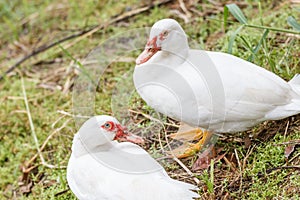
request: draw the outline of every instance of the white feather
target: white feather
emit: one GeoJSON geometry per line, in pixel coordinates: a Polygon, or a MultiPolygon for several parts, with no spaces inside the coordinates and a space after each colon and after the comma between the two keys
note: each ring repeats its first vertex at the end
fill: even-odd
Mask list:
{"type": "MultiPolygon", "coordinates": [[[[99,150],[93,152],[88,150],[80,136],[91,130],[85,127],[94,127],[93,121],[88,120],[86,125],[91,125],[93,126],[86,126],[82,129],[74,136],[72,150],[72,154],[69,161],[67,169],[67,178],[69,186],[75,195],[81,200],[149,200],[191,200],[195,197],[199,197],[199,195],[191,190],[197,189],[194,185],[174,180],[170,178],[162,167],[158,170],[152,172],[138,173],[128,173],[116,170],[99,161],[97,151],[101,151],[101,146],[105,144],[101,141],[94,140],[95,145],[100,142],[99,150]]],[[[153,162],[159,165],[153,158],[149,156],[147,152],[137,145],[126,142],[122,143],[114,142],[110,142],[113,148],[104,150],[101,153],[105,154],[113,159],[116,155],[116,151],[110,149],[116,149],[121,150],[118,152],[125,152],[130,154],[133,156],[126,161],[129,163],[120,163],[125,165],[131,163],[139,155],[145,155],[144,165],[145,164],[153,165],[153,162]]],[[[96,134],[103,134],[99,130],[92,131],[96,134]]]]}
{"type": "Polygon", "coordinates": [[[300,76],[296,76],[290,82],[286,82],[278,76],[271,72],[254,64],[229,54],[224,53],[190,49],[186,43],[186,39],[182,40],[183,36],[187,37],[178,23],[170,19],[165,19],[157,22],[154,26],[158,30],[151,32],[150,39],[158,33],[166,30],[170,31],[169,36],[174,30],[176,34],[181,36],[176,39],[168,40],[162,41],[162,50],[158,52],[146,62],[142,64],[136,65],[134,73],[134,83],[139,94],[146,102],[149,105],[159,112],[193,126],[197,126],[219,132],[234,132],[246,130],[259,123],[266,120],[276,120],[300,113],[300,76]],[[180,51],[178,49],[179,44],[183,45],[180,51]],[[173,49],[172,44],[176,46],[177,51],[173,49]]]}

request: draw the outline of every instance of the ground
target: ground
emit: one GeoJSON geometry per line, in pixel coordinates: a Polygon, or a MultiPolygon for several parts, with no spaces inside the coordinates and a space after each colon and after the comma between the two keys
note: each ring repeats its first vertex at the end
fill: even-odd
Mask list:
{"type": "MultiPolygon", "coordinates": [[[[116,35],[135,28],[149,27],[158,20],[164,18],[174,18],[182,25],[190,40],[197,43],[197,48],[231,53],[239,57],[250,61],[271,71],[286,80],[290,80],[296,73],[300,73],[300,34],[293,33],[293,29],[286,21],[290,15],[300,22],[300,2],[296,0],[280,1],[241,1],[237,3],[248,20],[247,24],[272,27],[268,34],[263,28],[246,26],[238,32],[241,23],[229,13],[227,26],[224,28],[224,6],[231,2],[201,1],[194,0],[182,1],[166,1],[160,5],[154,5],[152,1],[94,1],[56,0],[52,1],[6,0],[0,2],[0,70],[1,74],[25,56],[35,53],[9,73],[0,82],[0,169],[0,199],[75,199],[66,182],[66,167],[71,151],[72,139],[78,128],[73,118],[74,104],[73,100],[74,82],[80,71],[73,63],[82,62],[88,53],[104,42],[116,35]],[[48,49],[43,48],[70,35],[80,33],[85,30],[92,30],[81,34],[48,49]],[[142,6],[146,10],[141,12],[142,6]]],[[[167,143],[163,134],[175,132],[179,123],[174,120],[161,116],[164,122],[162,129],[156,134],[146,136],[146,143],[143,147],[161,162],[172,178],[195,184],[195,178],[199,181],[198,185],[202,199],[300,199],[300,151],[299,147],[300,129],[300,116],[296,115],[283,120],[265,122],[246,132],[219,136],[216,145],[216,159],[204,169],[193,170],[192,168],[201,153],[181,160],[166,158],[163,149],[167,143]]],[[[135,51],[118,61],[109,64],[102,76],[97,87],[95,109],[95,114],[112,114],[113,94],[125,73],[128,81],[134,65],[134,60],[139,52],[135,51]]],[[[158,117],[135,92],[131,97],[128,107],[132,123],[127,125],[133,127],[132,131],[138,133],[156,124],[152,117],[158,117]]]]}

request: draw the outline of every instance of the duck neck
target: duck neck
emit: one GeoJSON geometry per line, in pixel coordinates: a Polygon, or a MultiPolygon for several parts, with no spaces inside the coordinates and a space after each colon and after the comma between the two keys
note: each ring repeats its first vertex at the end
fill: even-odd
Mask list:
{"type": "Polygon", "coordinates": [[[153,59],[153,63],[158,63],[163,65],[176,66],[180,65],[185,62],[187,57],[188,57],[189,49],[187,48],[185,48],[179,51],[165,51],[163,50],[157,53],[157,55],[155,59],[153,59]]]}
{"type": "Polygon", "coordinates": [[[102,144],[93,145],[86,143],[88,142],[83,140],[85,139],[79,136],[81,135],[77,134],[76,133],[73,140],[72,151],[76,157],[78,157],[91,153],[102,151],[106,151],[113,147],[111,142],[109,142],[102,144]]]}

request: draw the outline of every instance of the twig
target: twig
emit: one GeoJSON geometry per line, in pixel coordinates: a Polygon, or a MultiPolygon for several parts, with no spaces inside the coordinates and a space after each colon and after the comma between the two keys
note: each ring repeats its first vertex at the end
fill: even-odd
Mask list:
{"type": "Polygon", "coordinates": [[[185,5],[184,1],[182,0],[178,0],[181,8],[186,15],[188,19],[193,15],[188,11],[188,10],[185,5]]]}
{"type": "Polygon", "coordinates": [[[72,114],[62,110],[57,110],[57,112],[66,116],[69,116],[75,118],[84,118],[88,119],[92,117],[92,116],[77,115],[72,114]]]}
{"type": "Polygon", "coordinates": [[[274,146],[284,145],[295,144],[300,144],[300,139],[295,139],[297,140],[286,141],[288,142],[283,142],[278,144],[274,144],[274,146]]]}
{"type": "Polygon", "coordinates": [[[70,190],[68,186],[68,189],[66,189],[55,194],[53,195],[56,197],[61,195],[69,191],[70,190]]]}
{"type": "Polygon", "coordinates": [[[51,48],[58,45],[59,44],[69,40],[75,38],[88,32],[94,29],[96,27],[92,27],[92,28],[85,30],[82,31],[78,33],[62,38],[62,39],[49,44],[50,45],[43,45],[34,50],[29,54],[20,59],[20,60],[11,66],[10,66],[8,70],[6,70],[4,74],[0,76],[0,82],[4,77],[4,76],[11,72],[15,69],[21,64],[30,58],[51,48]]]}
{"type": "Polygon", "coordinates": [[[56,121],[51,124],[51,128],[53,128],[54,130],[54,128],[58,122],[62,120],[66,115],[64,115],[60,116],[57,120],[54,120],[56,121]]]}
{"type": "MultiPolygon", "coordinates": [[[[62,129],[66,127],[66,125],[70,122],[71,118],[70,118],[66,120],[61,127],[55,129],[46,139],[43,143],[40,149],[40,151],[43,151],[49,141],[54,135],[62,130],[62,129]]],[[[30,164],[31,163],[37,158],[38,154],[35,154],[26,164],[26,166],[29,166],[30,164]]],[[[53,166],[52,168],[59,168],[54,166],[53,166]]],[[[61,168],[65,168],[63,167],[58,167],[61,168]]]]}
{"type": "Polygon", "coordinates": [[[82,36],[86,34],[90,35],[99,30],[103,29],[108,26],[121,21],[125,20],[129,18],[147,11],[155,7],[160,6],[164,4],[166,4],[172,1],[173,0],[163,0],[163,1],[151,4],[147,6],[139,8],[138,9],[127,12],[111,20],[106,23],[92,26],[89,28],[74,34],[68,36],[47,45],[43,45],[34,50],[29,54],[20,59],[20,60],[11,66],[5,71],[3,75],[0,75],[0,81],[9,73],[16,69],[18,66],[30,58],[47,50],[64,42],[80,36],[82,36]]]}
{"type": "Polygon", "coordinates": [[[286,135],[288,130],[289,125],[289,121],[288,121],[285,129],[284,136],[284,141],[286,139],[286,135]]]}
{"type": "MultiPolygon", "coordinates": [[[[159,134],[158,132],[158,140],[160,147],[164,154],[165,153],[166,153],[164,149],[164,147],[162,143],[161,136],[160,132],[159,134]]],[[[164,130],[165,136],[166,134],[166,129],[163,123],[159,121],[159,122],[162,126],[164,130]]]]}
{"type": "Polygon", "coordinates": [[[229,165],[229,168],[233,170],[235,173],[237,171],[236,167],[224,156],[223,158],[227,165],[229,165]]]}
{"type": "Polygon", "coordinates": [[[39,144],[35,131],[34,125],[32,119],[30,110],[29,106],[26,92],[25,87],[24,80],[22,76],[21,75],[22,88],[24,99],[26,109],[30,126],[33,139],[34,139],[35,144],[38,154],[37,152],[36,157],[39,156],[41,160],[42,165],[43,165],[49,168],[57,168],[56,166],[49,164],[46,162],[45,161],[44,157],[43,157],[41,149],[39,148],[39,144]]]}
{"type": "Polygon", "coordinates": [[[146,118],[151,120],[154,121],[161,123],[165,125],[171,126],[176,128],[180,128],[179,127],[178,125],[166,122],[162,122],[158,119],[151,116],[142,112],[133,110],[132,109],[128,109],[129,112],[142,115],[143,116],[146,118]]]}
{"type": "MultiPolygon", "coordinates": [[[[171,149],[172,149],[170,145],[167,137],[166,130],[164,124],[166,123],[164,123],[159,120],[155,118],[150,117],[152,116],[147,115],[147,119],[148,118],[152,120],[154,120],[160,123],[163,127],[167,144],[170,150],[169,153],[171,154],[170,157],[182,167],[187,173],[187,174],[191,176],[197,185],[199,185],[200,182],[198,178],[195,177],[195,176],[183,163],[174,155],[171,149]]],[[[160,134],[158,135],[159,139],[159,143],[161,148],[163,152],[165,152],[162,144],[160,134]]],[[[137,112],[139,111],[130,110],[128,111],[133,112],[139,114],[145,115],[147,114],[141,113],[137,112]]]]}
{"type": "Polygon", "coordinates": [[[240,180],[240,184],[239,191],[241,191],[243,180],[242,171],[242,167],[239,159],[238,154],[236,149],[234,149],[236,160],[237,158],[237,161],[240,173],[239,174],[240,180]]]}
{"type": "Polygon", "coordinates": [[[198,178],[196,178],[192,172],[179,160],[176,156],[172,154],[172,159],[178,163],[192,178],[193,176],[193,179],[198,186],[200,182],[198,178]]]}
{"type": "Polygon", "coordinates": [[[292,161],[300,156],[300,153],[297,154],[288,161],[288,163],[291,163],[292,161]]]}
{"type": "Polygon", "coordinates": [[[234,149],[235,155],[238,165],[240,172],[242,169],[241,164],[239,159],[238,154],[236,149],[234,149]]]}
{"type": "Polygon", "coordinates": [[[242,171],[243,169],[243,172],[246,166],[246,162],[248,158],[252,153],[255,147],[256,147],[255,143],[252,148],[249,149],[251,150],[248,150],[246,155],[243,161],[242,171]]]}
{"type": "Polygon", "coordinates": [[[294,166],[284,166],[276,167],[266,170],[267,173],[270,173],[275,170],[282,169],[293,169],[300,170],[300,165],[296,165],[294,166]]]}
{"type": "MultiPolygon", "coordinates": [[[[167,144],[170,150],[168,153],[169,153],[173,160],[179,164],[186,172],[189,176],[190,175],[197,185],[199,185],[200,182],[198,178],[196,177],[195,176],[180,160],[175,156],[173,152],[169,142],[168,139],[166,132],[165,127],[164,129],[165,131],[164,131],[167,144]]],[[[162,145],[161,143],[160,145],[162,145]]]]}

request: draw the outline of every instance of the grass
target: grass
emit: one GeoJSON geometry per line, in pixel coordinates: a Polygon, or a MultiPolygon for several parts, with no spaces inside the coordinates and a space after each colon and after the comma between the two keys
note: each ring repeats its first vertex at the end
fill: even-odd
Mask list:
{"type": "MultiPolygon", "coordinates": [[[[147,13],[141,14],[97,32],[87,37],[82,38],[67,48],[68,56],[59,46],[51,49],[29,60],[21,66],[19,71],[15,71],[0,82],[0,166],[0,199],[76,199],[68,189],[66,179],[66,169],[58,169],[67,165],[72,139],[77,129],[72,117],[62,114],[60,110],[72,113],[72,84],[78,72],[72,66],[75,60],[81,61],[93,49],[102,42],[114,35],[133,28],[150,26],[159,19],[170,17],[177,19],[183,26],[192,41],[196,41],[198,48],[227,52],[231,37],[241,24],[237,22],[229,23],[225,33],[220,29],[223,25],[223,8],[225,4],[215,5],[205,2],[192,7],[203,13],[203,17],[192,11],[193,19],[192,24],[184,24],[183,20],[171,13],[171,9],[180,9],[176,3],[152,9],[147,13]],[[53,169],[43,166],[39,157],[27,166],[26,163],[37,153],[28,118],[23,96],[21,76],[23,77],[33,124],[40,146],[53,133],[42,152],[46,162],[58,168],[53,169]],[[21,168],[35,167],[28,174],[21,168]]],[[[235,170],[222,160],[215,163],[212,170],[195,172],[200,181],[200,192],[203,198],[262,199],[300,199],[299,170],[285,168],[269,171],[273,168],[286,165],[283,142],[299,139],[300,135],[299,128],[300,124],[299,115],[281,121],[262,124],[245,133],[240,133],[228,138],[220,139],[217,144],[223,147],[228,156],[234,155],[230,161],[235,166],[235,170]],[[251,133],[251,145],[245,148],[244,136],[251,133]],[[239,170],[236,156],[245,164],[243,169],[239,170]],[[289,120],[289,125],[285,135],[285,127],[289,120]]],[[[25,0],[21,1],[0,1],[0,59],[2,72],[24,55],[37,47],[63,37],[83,28],[107,21],[120,13],[142,6],[140,1],[105,1],[99,2],[90,0],[85,2],[73,1],[36,1],[25,0]]],[[[232,46],[232,54],[247,60],[251,58],[254,63],[272,71],[288,81],[296,73],[300,72],[299,56],[300,48],[300,37],[281,32],[270,32],[263,38],[264,31],[259,29],[244,27],[237,35],[232,46]]],[[[258,3],[259,2],[241,1],[239,5],[250,24],[269,26],[285,29],[291,29],[286,20],[292,15],[299,23],[299,4],[283,2],[276,3],[269,1],[258,3]]],[[[117,84],[123,83],[120,77],[133,69],[134,61],[112,62],[101,78],[97,91],[95,114],[111,114],[111,96],[117,84]]],[[[173,178],[193,181],[188,175],[179,176],[185,172],[177,163],[171,160],[162,159],[161,162],[173,178]]],[[[129,108],[152,116],[153,111],[141,101],[137,94],[132,94],[129,108]]],[[[163,154],[158,143],[153,140],[146,148],[155,158],[161,158],[163,154]]],[[[140,114],[130,114],[137,119],[142,119],[144,123],[139,123],[136,131],[152,126],[148,119],[140,114]]],[[[296,156],[288,165],[299,165],[299,147],[290,157],[296,156]]],[[[191,167],[197,157],[181,160],[187,167],[191,167]]],[[[139,52],[130,52],[127,57],[135,57],[139,52]]],[[[175,131],[171,127],[167,127],[167,131],[175,131]]],[[[229,16],[229,20],[234,21],[233,17],[229,16]]],[[[72,44],[71,41],[61,45],[72,44]]]]}
{"type": "MultiPolygon", "coordinates": [[[[249,161],[250,167],[244,171],[247,177],[252,177],[252,182],[253,186],[247,190],[247,194],[242,195],[246,199],[256,199],[279,198],[299,198],[299,192],[298,188],[299,184],[294,181],[290,183],[287,182],[291,177],[296,178],[299,182],[299,171],[296,171],[284,169],[276,170],[269,172],[268,173],[268,169],[279,167],[285,165],[286,163],[284,156],[282,156],[284,153],[284,146],[278,146],[275,144],[279,144],[285,141],[289,141],[291,138],[284,139],[282,135],[278,134],[267,144],[260,145],[256,148],[256,152],[249,161]],[[288,189],[296,191],[292,193],[287,192],[288,189]],[[258,194],[257,189],[260,188],[260,192],[258,194]]],[[[294,138],[299,138],[300,134],[299,132],[294,135],[294,138]]]]}

